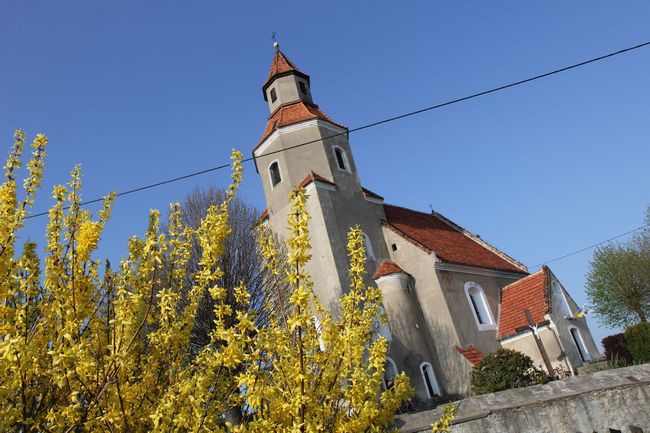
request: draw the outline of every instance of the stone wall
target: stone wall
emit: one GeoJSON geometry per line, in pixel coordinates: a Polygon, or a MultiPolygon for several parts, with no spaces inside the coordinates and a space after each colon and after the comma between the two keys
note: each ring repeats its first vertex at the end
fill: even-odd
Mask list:
{"type": "MultiPolygon", "coordinates": [[[[472,397],[460,402],[452,430],[453,433],[481,433],[488,432],[511,433],[603,433],[618,432],[633,433],[650,432],[650,364],[599,372],[537,386],[472,397]]],[[[421,433],[430,432],[430,425],[442,414],[442,407],[432,410],[398,416],[394,422],[401,433],[421,433]]]]}

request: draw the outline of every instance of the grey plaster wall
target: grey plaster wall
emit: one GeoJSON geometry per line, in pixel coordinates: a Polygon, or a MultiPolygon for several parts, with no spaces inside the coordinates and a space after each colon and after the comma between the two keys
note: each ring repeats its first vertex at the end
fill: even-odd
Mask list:
{"type": "Polygon", "coordinates": [[[499,310],[500,292],[503,287],[522,277],[522,275],[517,275],[510,278],[505,278],[492,275],[482,275],[468,271],[466,272],[458,272],[438,271],[439,281],[444,290],[446,302],[450,309],[452,318],[458,337],[460,346],[472,344],[485,354],[496,351],[500,346],[496,338],[499,310]],[[467,298],[465,291],[465,285],[470,282],[477,283],[483,290],[486,296],[493,320],[493,326],[488,329],[480,329],[474,316],[473,308],[467,298]]]}
{"type": "MultiPolygon", "coordinates": [[[[451,431],[455,433],[481,433],[488,432],[511,433],[608,433],[613,429],[629,433],[632,425],[650,433],[650,364],[605,371],[583,376],[577,376],[543,385],[472,397],[457,403],[458,409],[451,431]]],[[[395,424],[401,433],[430,433],[430,425],[442,415],[442,407],[435,409],[396,417],[395,424]]]]}
{"type": "MultiPolygon", "coordinates": [[[[554,327],[546,326],[538,328],[538,333],[553,368],[563,367],[564,370],[571,371],[571,366],[566,363],[565,354],[561,346],[554,327]]],[[[531,331],[501,342],[502,347],[509,349],[518,351],[525,354],[531,358],[535,366],[547,371],[543,358],[531,331]]]]}
{"type": "MultiPolygon", "coordinates": [[[[497,350],[500,346],[496,338],[496,321],[498,317],[499,294],[502,287],[522,277],[521,275],[506,276],[504,272],[491,275],[467,268],[465,272],[436,270],[437,260],[435,256],[410,242],[388,227],[384,227],[384,236],[391,258],[395,262],[414,278],[414,296],[419,304],[429,337],[428,346],[433,358],[431,362],[443,396],[465,396],[470,394],[469,379],[473,365],[456,350],[456,346],[474,345],[485,354],[497,350]],[[485,293],[495,324],[492,329],[480,330],[471,310],[471,306],[465,294],[465,283],[472,281],[479,284],[485,293]],[[395,243],[396,251],[391,247],[395,243]]],[[[395,312],[389,319],[391,327],[413,328],[419,318],[405,311],[404,313],[395,312]]],[[[401,356],[409,356],[405,351],[401,356]]]]}
{"type": "Polygon", "coordinates": [[[594,341],[586,320],[586,318],[567,318],[575,315],[580,310],[578,306],[555,276],[551,273],[551,317],[552,321],[555,325],[555,329],[567,360],[574,371],[584,363],[577,348],[570,331],[571,327],[577,328],[589,358],[587,362],[595,360],[600,356],[597,346],[594,341]]]}
{"type": "Polygon", "coordinates": [[[403,368],[410,374],[404,366],[405,360],[414,352],[424,353],[428,352],[432,354],[433,359],[429,360],[432,365],[439,386],[443,395],[465,395],[470,391],[467,379],[472,365],[460,355],[454,348],[459,342],[453,323],[452,317],[441,288],[434,268],[435,258],[391,230],[384,227],[384,236],[386,244],[389,248],[392,260],[414,278],[414,290],[412,295],[421,307],[422,313],[422,319],[407,312],[396,311],[388,317],[391,328],[396,327],[403,329],[413,329],[416,325],[425,327],[428,335],[427,348],[412,347],[408,348],[400,348],[397,354],[402,360],[402,367],[398,364],[398,368],[403,368]],[[391,247],[395,243],[396,251],[391,247]]]}
{"type": "Polygon", "coordinates": [[[305,78],[292,74],[277,78],[269,86],[266,90],[266,97],[270,113],[274,112],[279,106],[301,100],[310,103],[312,102],[308,83],[305,78]],[[300,91],[299,82],[303,82],[307,92],[306,94],[300,91]],[[271,92],[275,88],[277,98],[276,101],[272,101],[271,92]]]}
{"type": "MultiPolygon", "coordinates": [[[[433,366],[434,357],[430,350],[429,342],[430,338],[425,325],[420,308],[414,293],[410,277],[403,273],[387,275],[377,280],[377,285],[382,291],[385,311],[387,315],[392,336],[390,355],[400,371],[405,371],[409,376],[414,389],[416,403],[425,402],[430,399],[421,370],[421,364],[427,362],[433,366]],[[403,318],[410,318],[404,321],[403,318]]],[[[440,385],[436,379],[436,383],[432,385],[440,391],[440,385]]]]}

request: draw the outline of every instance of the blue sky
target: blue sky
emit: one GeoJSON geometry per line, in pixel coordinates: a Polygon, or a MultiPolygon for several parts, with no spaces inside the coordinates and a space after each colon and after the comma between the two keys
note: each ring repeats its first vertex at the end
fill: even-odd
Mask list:
{"type": "MultiPolygon", "coordinates": [[[[282,50],[311,77],[313,96],[322,109],[338,122],[353,127],[507,83],[649,40],[650,3],[646,1],[452,2],[374,2],[61,1],[1,2],[0,8],[0,137],[7,151],[14,128],[46,133],[50,139],[45,180],[36,211],[47,210],[52,185],[65,182],[74,163],[81,163],[85,174],[84,198],[89,199],[225,163],[231,148],[239,148],[247,155],[260,138],[268,113],[261,91],[273,53],[271,31],[277,31],[282,50]]],[[[363,185],[385,196],[387,202],[425,211],[431,207],[528,265],[534,265],[640,226],[645,207],[650,203],[648,162],[650,158],[650,47],[520,87],[353,134],[350,139],[363,185]]],[[[196,186],[226,186],[228,173],[224,170],[119,199],[102,241],[101,254],[115,261],[125,254],[127,237],[144,232],[149,208],[166,209],[169,202],[180,200],[196,186]]],[[[585,303],[584,282],[591,251],[552,263],[551,267],[579,304],[585,303]]],[[[258,176],[250,163],[246,168],[242,197],[262,210],[265,204],[258,176]]],[[[42,242],[45,219],[31,219],[21,236],[42,242]]],[[[596,342],[614,331],[589,320],[596,342]]]]}

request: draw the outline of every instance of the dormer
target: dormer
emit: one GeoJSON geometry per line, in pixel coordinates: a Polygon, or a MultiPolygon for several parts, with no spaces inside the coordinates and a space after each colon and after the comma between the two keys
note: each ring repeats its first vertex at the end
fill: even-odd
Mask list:
{"type": "Polygon", "coordinates": [[[308,75],[298,70],[294,64],[279,49],[279,45],[275,44],[276,50],[268,76],[267,80],[263,87],[263,92],[264,98],[267,102],[271,113],[275,112],[280,106],[300,101],[313,105],[310,89],[310,79],[308,75]]]}

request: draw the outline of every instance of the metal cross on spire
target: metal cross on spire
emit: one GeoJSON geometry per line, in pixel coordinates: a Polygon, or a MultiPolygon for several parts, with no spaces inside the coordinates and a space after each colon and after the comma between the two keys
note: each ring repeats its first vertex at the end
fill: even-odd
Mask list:
{"type": "Polygon", "coordinates": [[[276,33],[278,32],[274,31],[273,30],[271,39],[274,41],[273,45],[276,50],[279,50],[279,42],[277,40],[276,33]]]}

